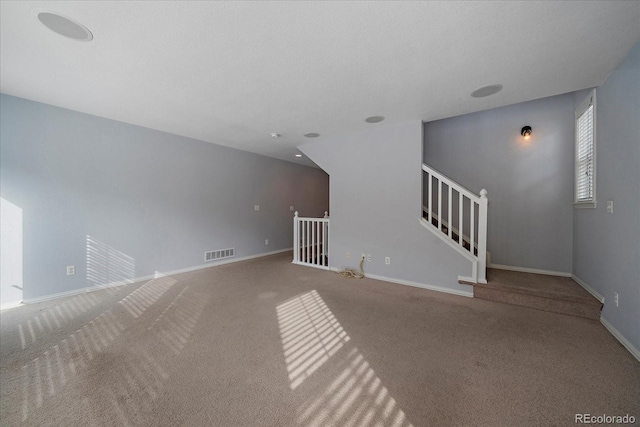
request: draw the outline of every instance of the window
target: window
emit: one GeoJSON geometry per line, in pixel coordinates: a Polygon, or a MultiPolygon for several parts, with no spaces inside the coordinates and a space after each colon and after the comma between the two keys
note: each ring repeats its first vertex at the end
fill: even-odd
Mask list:
{"type": "Polygon", "coordinates": [[[575,198],[574,202],[576,207],[595,208],[596,202],[595,192],[596,152],[596,104],[595,91],[594,89],[576,111],[575,138],[576,138],[575,153],[575,198]]]}

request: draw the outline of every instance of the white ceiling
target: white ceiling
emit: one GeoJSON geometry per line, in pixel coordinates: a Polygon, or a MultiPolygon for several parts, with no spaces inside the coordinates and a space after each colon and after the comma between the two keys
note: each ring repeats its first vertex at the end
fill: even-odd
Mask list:
{"type": "Polygon", "coordinates": [[[1,1],[0,6],[0,89],[3,93],[304,164],[310,160],[293,158],[308,131],[321,133],[319,140],[372,127],[415,120],[434,120],[600,85],[640,38],[640,1],[418,2],[129,2],[1,1]],[[84,24],[95,35],[92,42],[80,42],[54,34],[37,20],[38,11],[54,11],[84,24]],[[481,100],[469,96],[478,87],[499,82],[505,89],[496,95],[481,100]],[[364,118],[379,114],[388,118],[381,124],[366,124],[364,118]],[[283,135],[275,140],[269,136],[273,131],[283,135]]]}

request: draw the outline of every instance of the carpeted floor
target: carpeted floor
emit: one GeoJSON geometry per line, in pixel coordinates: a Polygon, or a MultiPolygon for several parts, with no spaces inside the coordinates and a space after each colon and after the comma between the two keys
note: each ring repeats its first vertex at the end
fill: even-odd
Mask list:
{"type": "Polygon", "coordinates": [[[364,425],[465,426],[574,425],[575,413],[618,415],[630,414],[640,419],[640,364],[598,323],[600,322],[370,280],[347,279],[333,273],[290,264],[290,253],[198,271],[2,311],[0,337],[1,425],[97,425],[212,426],[364,425]]]}
{"type": "Polygon", "coordinates": [[[474,298],[506,303],[540,310],[586,318],[596,320],[600,319],[601,310],[603,306],[601,302],[590,294],[571,278],[547,275],[511,271],[487,268],[487,284],[473,284],[474,290],[474,298]]]}
{"type": "Polygon", "coordinates": [[[578,300],[592,301],[596,299],[575,282],[572,278],[504,270],[489,268],[487,271],[487,278],[490,283],[500,284],[511,287],[522,292],[547,296],[561,296],[566,298],[578,300]]]}

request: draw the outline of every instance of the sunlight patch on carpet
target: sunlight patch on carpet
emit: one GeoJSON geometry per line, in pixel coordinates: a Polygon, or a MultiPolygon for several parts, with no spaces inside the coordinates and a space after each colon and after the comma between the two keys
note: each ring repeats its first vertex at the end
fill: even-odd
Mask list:
{"type": "Polygon", "coordinates": [[[308,426],[382,426],[407,427],[412,425],[382,382],[360,352],[350,342],[350,338],[315,289],[295,297],[276,307],[284,355],[291,388],[309,396],[298,408],[297,424],[308,426]],[[321,371],[326,369],[329,375],[321,375],[321,371]],[[304,383],[315,374],[316,379],[304,383]]]}
{"type": "Polygon", "coordinates": [[[148,329],[154,332],[160,341],[171,351],[177,355],[181,353],[195,327],[202,312],[210,297],[209,295],[191,290],[187,285],[172,301],[167,307],[152,323],[148,329]]]}
{"type": "Polygon", "coordinates": [[[309,376],[320,367],[347,342],[349,338],[317,292],[313,290],[277,306],[277,312],[283,349],[289,375],[291,390],[296,389],[309,376]]]}
{"type": "Polygon", "coordinates": [[[316,393],[298,408],[298,424],[308,426],[325,426],[329,425],[344,426],[381,426],[408,427],[412,425],[389,392],[359,351],[354,346],[345,357],[335,362],[345,367],[320,393],[316,393]]]}
{"type": "MultiPolygon", "coordinates": [[[[95,374],[94,367],[106,364],[114,368],[103,381],[103,388],[85,401],[82,411],[91,416],[94,400],[112,402],[112,411],[102,412],[99,417],[108,417],[115,425],[138,425],[140,411],[149,412],[163,388],[163,384],[169,377],[169,370],[188,342],[210,296],[185,286],[160,314],[154,319],[146,330],[158,338],[129,343],[126,353],[111,349],[125,332],[129,333],[145,318],[140,316],[161,298],[177,282],[174,278],[157,273],[156,277],[133,291],[127,296],[109,308],[57,343],[51,346],[21,368],[22,403],[21,408],[22,421],[26,421],[37,413],[46,410],[67,387],[69,383],[82,376],[81,382],[95,374]],[[131,315],[117,315],[121,306],[131,315]],[[111,361],[114,356],[120,359],[111,361]]],[[[46,334],[49,329],[49,323],[60,326],[71,319],[56,317],[47,317],[42,313],[22,324],[18,328],[22,347],[36,341],[38,334],[46,334]]],[[[99,300],[74,298],[50,309],[50,313],[65,305],[70,309],[77,303],[75,316],[90,308],[98,308],[99,300]]]]}
{"type": "Polygon", "coordinates": [[[22,420],[25,421],[34,410],[41,408],[46,399],[52,398],[61,392],[70,380],[76,376],[81,369],[86,369],[97,354],[105,351],[121,334],[124,328],[110,308],[87,323],[66,338],[49,348],[42,354],[21,367],[23,389],[22,420]]]}
{"type": "Polygon", "coordinates": [[[134,318],[138,317],[159,299],[170,287],[176,283],[176,280],[169,276],[165,276],[152,279],[128,295],[119,302],[134,318]]]}
{"type": "Polygon", "coordinates": [[[99,303],[99,299],[95,294],[89,293],[78,295],[66,300],[60,304],[43,310],[37,315],[32,317],[25,322],[18,325],[18,333],[21,344],[23,350],[37,341],[39,337],[47,336],[86,312],[99,303]]]}

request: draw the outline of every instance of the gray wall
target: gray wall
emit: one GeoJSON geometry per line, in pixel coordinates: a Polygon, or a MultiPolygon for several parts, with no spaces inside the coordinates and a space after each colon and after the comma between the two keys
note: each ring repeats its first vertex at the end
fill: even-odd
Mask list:
{"type": "Polygon", "coordinates": [[[488,191],[489,204],[487,244],[492,263],[551,271],[570,273],[572,268],[572,253],[574,102],[571,94],[567,94],[432,122],[424,124],[424,162],[477,194],[484,188],[488,191]],[[525,124],[533,127],[533,134],[528,142],[523,141],[520,130],[525,124]]]}
{"type": "MultiPolygon", "coordinates": [[[[574,214],[574,274],[605,297],[605,302],[602,317],[614,326],[636,349],[640,350],[640,43],[638,43],[625,60],[596,91],[596,191],[597,205],[595,209],[575,209],[574,214]],[[614,202],[614,214],[605,213],[608,199],[614,202]],[[614,305],[614,292],[619,293],[619,308],[614,305]]],[[[587,94],[583,93],[576,94],[576,104],[582,101],[587,94]]]]}
{"type": "Polygon", "coordinates": [[[323,171],[237,150],[8,96],[1,95],[1,197],[23,210],[23,264],[24,296],[26,300],[109,282],[202,265],[205,251],[233,247],[237,258],[292,247],[292,205],[304,216],[321,216],[328,207],[328,177],[323,171]],[[67,265],[76,265],[76,276],[66,276],[67,265]],[[256,204],[260,204],[260,212],[253,211],[256,204]]]}
{"type": "Polygon", "coordinates": [[[330,263],[332,267],[357,266],[362,253],[372,254],[372,261],[364,264],[366,273],[393,279],[440,287],[455,291],[470,292],[471,288],[457,283],[458,275],[471,276],[471,263],[441,240],[419,224],[421,213],[421,177],[422,123],[418,121],[402,125],[386,126],[382,123],[371,126],[371,131],[333,139],[325,139],[303,145],[299,148],[330,175],[331,232],[330,237],[330,263]],[[387,256],[391,258],[391,264],[386,266],[384,260],[387,256]],[[346,258],[346,252],[351,252],[351,259],[346,258]]]}

